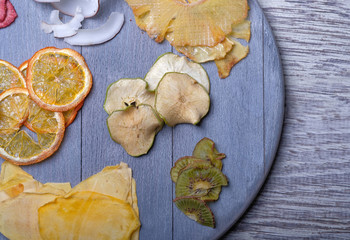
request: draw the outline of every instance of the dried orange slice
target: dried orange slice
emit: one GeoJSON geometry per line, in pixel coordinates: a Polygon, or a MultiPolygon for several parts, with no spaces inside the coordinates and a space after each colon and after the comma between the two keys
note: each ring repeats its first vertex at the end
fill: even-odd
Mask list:
{"type": "Polygon", "coordinates": [[[0,156],[5,159],[17,165],[26,165],[35,163],[44,160],[55,152],[58,148],[63,138],[65,128],[63,114],[59,112],[52,112],[41,108],[36,104],[30,100],[28,90],[23,88],[12,88],[0,94],[0,156]],[[23,130],[19,130],[25,120],[31,125],[31,127],[37,134],[38,141],[36,141],[23,130]]]}
{"type": "Polygon", "coordinates": [[[89,92],[92,86],[92,76],[88,67],[83,57],[77,52],[71,49],[58,49],[53,47],[49,47],[40,50],[31,58],[28,64],[27,75],[27,85],[30,97],[42,108],[52,111],[66,111],[75,107],[83,101],[89,92]]]}
{"type": "Polygon", "coordinates": [[[82,107],[84,105],[84,101],[79,104],[79,105],[74,108],[67,111],[62,112],[65,120],[65,127],[67,128],[74,120],[78,112],[82,107]]]}
{"type": "Polygon", "coordinates": [[[9,62],[2,60],[0,60],[0,91],[4,91],[8,89],[18,87],[16,88],[21,87],[25,88],[26,87],[26,83],[25,79],[19,70],[9,62]]]}
{"type": "Polygon", "coordinates": [[[24,77],[26,77],[26,72],[28,65],[29,60],[27,60],[21,64],[18,68],[20,70],[24,77]]]}
{"type": "Polygon", "coordinates": [[[247,17],[248,11],[248,5],[247,0],[194,0],[190,1],[180,0],[125,0],[132,9],[135,16],[136,22],[140,28],[146,31],[151,38],[155,38],[156,42],[161,42],[166,38],[174,46],[214,46],[223,41],[227,35],[232,31],[232,25],[239,23],[247,17]]]}

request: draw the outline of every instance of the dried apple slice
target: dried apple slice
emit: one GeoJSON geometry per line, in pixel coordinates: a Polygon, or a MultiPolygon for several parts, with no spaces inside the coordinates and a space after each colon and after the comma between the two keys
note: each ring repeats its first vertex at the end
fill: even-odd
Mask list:
{"type": "Polygon", "coordinates": [[[116,36],[119,32],[123,25],[124,21],[124,15],[121,13],[113,12],[110,16],[106,23],[100,27],[95,29],[79,29],[76,35],[64,39],[64,41],[72,45],[80,45],[80,46],[101,44],[108,41],[116,36]]]}
{"type": "Polygon", "coordinates": [[[153,144],[154,139],[156,134],[159,132],[163,125],[163,122],[159,119],[157,115],[153,109],[150,105],[145,105],[141,104],[139,107],[130,106],[124,110],[119,110],[114,112],[108,117],[107,121],[107,125],[112,139],[116,142],[122,145],[122,146],[130,156],[139,156],[147,153],[153,144]]]}
{"type": "Polygon", "coordinates": [[[62,239],[84,239],[88,240],[103,239],[130,239],[131,235],[140,227],[140,222],[133,208],[127,203],[119,199],[98,193],[97,192],[78,192],[64,198],[58,198],[51,202],[39,208],[38,212],[39,224],[39,230],[43,240],[62,239]]]}
{"type": "Polygon", "coordinates": [[[149,84],[148,88],[150,91],[154,91],[160,81],[166,73],[171,72],[185,73],[195,79],[209,92],[210,88],[210,84],[208,75],[204,69],[200,64],[188,61],[185,57],[181,57],[175,54],[171,53],[165,53],[158,58],[145,77],[145,81],[149,84]]]}
{"type": "Polygon", "coordinates": [[[100,1],[98,0],[59,0],[61,1],[56,1],[52,3],[52,6],[61,12],[65,14],[70,16],[74,16],[75,12],[76,7],[82,7],[82,12],[84,17],[87,18],[92,17],[96,15],[99,9],[100,5],[100,1]]]}
{"type": "Polygon", "coordinates": [[[245,20],[238,24],[234,25],[233,24],[232,31],[230,34],[227,35],[231,38],[234,38],[243,39],[248,42],[250,41],[251,33],[251,23],[250,21],[245,19],[245,20]]]}
{"type": "Polygon", "coordinates": [[[208,113],[210,105],[210,98],[208,93],[203,86],[190,76],[186,74],[178,73],[167,73],[160,82],[156,90],[156,96],[155,105],[156,109],[167,125],[172,126],[181,123],[189,123],[196,124],[208,113]]]}
{"type": "Polygon", "coordinates": [[[154,96],[155,98],[154,92],[147,91],[147,83],[142,79],[136,78],[138,79],[121,79],[113,83],[108,86],[105,100],[104,107],[105,111],[109,114],[117,110],[121,110],[125,109],[130,106],[134,106],[138,107],[141,104],[146,104],[150,105],[154,108],[154,96]]]}

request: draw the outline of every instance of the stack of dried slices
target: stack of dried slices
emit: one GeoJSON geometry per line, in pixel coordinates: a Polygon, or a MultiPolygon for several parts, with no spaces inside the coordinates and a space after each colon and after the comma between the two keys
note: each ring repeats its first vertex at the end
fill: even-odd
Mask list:
{"type": "Polygon", "coordinates": [[[200,224],[214,228],[215,226],[215,220],[212,212],[206,202],[218,200],[221,191],[221,187],[228,185],[227,177],[222,172],[222,159],[226,157],[224,153],[219,153],[215,147],[215,143],[210,138],[203,138],[195,147],[192,156],[183,157],[177,160],[170,173],[172,181],[176,184],[175,189],[176,199],[175,197],[174,202],[178,208],[190,218],[200,224]]]}
{"type": "Polygon", "coordinates": [[[20,66],[20,70],[4,60],[0,60],[0,90],[3,91],[0,95],[0,156],[5,159],[17,165],[26,165],[36,163],[41,161],[52,155],[58,148],[64,136],[65,129],[74,119],[78,111],[82,106],[85,98],[88,94],[92,86],[92,76],[89,69],[81,55],[72,49],[59,49],[51,47],[42,49],[35,53],[31,59],[25,62],[20,66]],[[33,132],[32,137],[25,131],[20,129],[24,125],[33,132]]]}
{"type": "Polygon", "coordinates": [[[147,32],[149,36],[157,42],[162,42],[165,38],[177,50],[196,62],[201,63],[209,61],[215,61],[220,77],[225,78],[229,75],[232,67],[241,60],[246,57],[249,51],[248,47],[241,44],[237,39],[242,39],[249,43],[250,37],[250,21],[247,20],[249,7],[247,0],[145,0],[126,0],[133,11],[137,25],[143,30],[147,32]]]}
{"type": "Polygon", "coordinates": [[[174,126],[181,123],[187,123],[196,124],[208,113],[210,104],[209,89],[209,79],[206,72],[199,64],[188,61],[185,57],[181,57],[171,53],[166,53],[159,57],[146,75],[144,79],[121,79],[111,84],[107,90],[104,108],[109,115],[107,122],[108,129],[113,140],[122,145],[129,155],[136,156],[146,154],[153,144],[154,139],[156,134],[162,129],[163,121],[170,126],[174,126]]]}
{"type": "Polygon", "coordinates": [[[132,175],[132,171],[125,162],[115,166],[105,167],[102,171],[90,177],[72,188],[70,183],[42,183],[36,180],[29,174],[25,172],[19,167],[5,161],[2,165],[0,179],[0,232],[8,238],[12,240],[34,239],[39,240],[66,239],[129,239],[134,240],[139,239],[139,231],[140,227],[138,203],[136,192],[136,183],[132,175]]]}

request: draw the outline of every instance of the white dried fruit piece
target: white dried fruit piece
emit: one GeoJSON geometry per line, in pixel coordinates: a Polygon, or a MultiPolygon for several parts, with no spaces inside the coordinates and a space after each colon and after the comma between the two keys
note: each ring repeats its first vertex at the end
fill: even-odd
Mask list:
{"type": "Polygon", "coordinates": [[[156,90],[156,97],[155,104],[156,110],[167,125],[172,126],[182,123],[187,123],[196,124],[208,113],[210,105],[210,98],[208,93],[203,86],[188,74],[176,73],[167,73],[160,82],[156,90]]]}
{"type": "Polygon", "coordinates": [[[112,139],[123,147],[129,155],[134,156],[139,156],[147,153],[152,146],[155,137],[162,127],[164,123],[159,118],[151,106],[147,105],[141,105],[137,107],[131,106],[126,109],[113,112],[107,119],[107,125],[112,139]]]}
{"type": "Polygon", "coordinates": [[[86,18],[92,17],[96,15],[99,10],[100,5],[99,0],[59,0],[61,1],[56,1],[52,3],[52,6],[61,12],[65,14],[70,16],[74,16],[76,12],[74,12],[77,7],[81,7],[82,9],[83,16],[86,18]]]}
{"type": "Polygon", "coordinates": [[[154,108],[155,93],[147,90],[147,83],[142,79],[136,78],[138,79],[121,79],[111,84],[107,89],[106,97],[105,101],[104,106],[105,111],[109,114],[117,110],[121,110],[125,109],[130,106],[138,106],[142,104],[146,104],[150,105],[154,108]]]}
{"type": "Polygon", "coordinates": [[[68,23],[62,24],[58,24],[57,17],[59,21],[59,19],[57,15],[57,12],[51,13],[50,20],[55,18],[55,23],[47,24],[49,23],[42,22],[41,24],[41,28],[44,32],[49,34],[49,33],[53,32],[54,36],[54,37],[61,38],[69,37],[74,35],[77,34],[78,29],[82,27],[81,23],[84,19],[84,17],[82,13],[82,9],[78,6],[76,9],[75,15],[68,23]]]}
{"type": "Polygon", "coordinates": [[[98,28],[94,29],[82,29],[78,30],[77,34],[71,37],[66,38],[63,40],[71,45],[77,45],[81,46],[101,44],[115,37],[119,32],[123,25],[124,21],[124,15],[121,13],[113,12],[108,19],[105,24],[98,28]]]}
{"type": "Polygon", "coordinates": [[[197,81],[209,92],[210,88],[210,84],[208,75],[204,69],[200,64],[188,61],[185,57],[181,57],[175,54],[171,53],[165,53],[158,58],[145,77],[145,81],[149,84],[148,88],[150,91],[154,91],[158,84],[165,74],[169,72],[173,72],[184,73],[189,75],[197,81]]]}

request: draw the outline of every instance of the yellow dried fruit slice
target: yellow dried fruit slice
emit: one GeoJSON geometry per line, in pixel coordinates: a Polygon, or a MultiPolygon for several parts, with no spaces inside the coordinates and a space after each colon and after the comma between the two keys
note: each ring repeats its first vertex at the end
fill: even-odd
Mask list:
{"type": "Polygon", "coordinates": [[[2,60],[0,60],[0,92],[12,88],[24,88],[26,87],[26,83],[25,79],[21,73],[19,69],[18,69],[10,63],[6,61],[2,60]]]}
{"type": "Polygon", "coordinates": [[[84,105],[84,101],[82,101],[79,105],[72,109],[62,112],[64,117],[65,123],[65,127],[67,128],[74,120],[75,119],[78,112],[83,106],[84,105]]]}
{"type": "Polygon", "coordinates": [[[29,60],[27,60],[23,62],[18,68],[20,70],[24,77],[26,77],[26,73],[28,65],[29,60]]]}
{"type": "Polygon", "coordinates": [[[250,41],[251,33],[251,23],[249,20],[245,20],[238,24],[234,25],[233,24],[232,31],[229,35],[228,33],[228,37],[232,39],[233,38],[243,39],[248,42],[250,41]]]}
{"type": "Polygon", "coordinates": [[[48,194],[30,193],[21,193],[20,195],[14,198],[9,199],[5,201],[0,203],[0,232],[9,239],[14,240],[37,240],[42,239],[40,235],[38,223],[38,209],[45,204],[54,200],[57,196],[57,195],[46,193],[48,194]]]}
{"type": "Polygon", "coordinates": [[[168,41],[175,46],[214,46],[221,42],[225,39],[226,35],[230,33],[232,29],[232,25],[240,22],[247,17],[248,11],[248,5],[247,0],[223,0],[219,1],[215,0],[198,0],[188,3],[184,1],[174,0],[126,0],[133,11],[135,16],[136,22],[141,28],[147,32],[149,36],[159,42],[163,41],[166,35],[168,41]]]}
{"type": "Polygon", "coordinates": [[[65,128],[63,114],[59,112],[53,112],[40,108],[39,106],[29,99],[29,94],[27,89],[18,88],[14,88],[3,92],[0,96],[0,115],[2,116],[0,119],[0,156],[17,165],[26,165],[36,163],[45,159],[53,154],[58,148],[63,138],[65,128]],[[30,124],[32,129],[37,133],[38,142],[34,141],[25,131],[19,130],[25,120],[30,124]]]}
{"type": "Polygon", "coordinates": [[[119,240],[130,239],[131,235],[140,227],[140,222],[133,208],[127,203],[119,199],[98,193],[92,192],[77,192],[65,198],[58,198],[51,202],[39,208],[38,214],[39,222],[39,230],[43,240],[64,239],[82,239],[86,240],[105,239],[112,239],[119,240]]]}
{"type": "Polygon", "coordinates": [[[225,58],[219,60],[215,60],[215,63],[217,67],[220,78],[224,78],[228,77],[233,66],[243,59],[247,56],[249,52],[249,48],[248,46],[244,46],[239,42],[235,40],[233,40],[235,44],[231,51],[226,54],[225,58]]]}
{"type": "Polygon", "coordinates": [[[27,70],[27,85],[29,92],[31,98],[41,107],[51,111],[66,111],[75,107],[83,101],[89,92],[92,86],[92,76],[88,67],[83,57],[77,52],[71,49],[60,49],[49,47],[40,50],[30,59],[27,70]]]}

